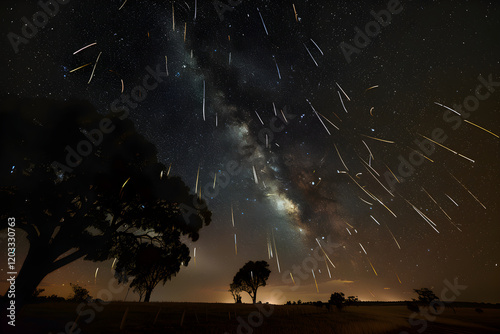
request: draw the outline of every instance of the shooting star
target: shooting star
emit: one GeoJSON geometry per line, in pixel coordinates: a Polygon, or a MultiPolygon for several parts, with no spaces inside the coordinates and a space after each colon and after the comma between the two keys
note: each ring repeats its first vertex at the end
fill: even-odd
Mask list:
{"type": "Polygon", "coordinates": [[[396,143],[394,141],[386,140],[374,137],[369,136],[362,134],[360,135],[371,139],[373,139],[379,141],[394,144],[392,143],[396,143]]]}
{"type": "Polygon", "coordinates": [[[317,67],[319,66],[314,58],[305,44],[303,43],[304,46],[306,50],[317,67]]]}
{"type": "Polygon", "coordinates": [[[315,239],[323,253],[324,253],[325,256],[333,267],[333,268],[337,268],[336,267],[326,253],[323,248],[321,244],[317,238],[315,239]]]}
{"type": "Polygon", "coordinates": [[[349,170],[348,168],[344,162],[344,160],[343,160],[337,147],[335,143],[334,146],[342,163],[344,167],[345,167],[348,172],[349,170]]]}
{"type": "Polygon", "coordinates": [[[460,116],[462,115],[456,111],[455,110],[448,107],[444,105],[437,102],[434,102],[435,104],[445,108],[451,111],[460,116]]]}
{"type": "Polygon", "coordinates": [[[93,46],[97,44],[95,41],[94,43],[92,43],[74,52],[73,55],[74,55],[87,48],[93,46]]]}
{"type": "Polygon", "coordinates": [[[485,209],[487,209],[486,208],[482,202],[481,204],[481,202],[468,188],[453,175],[450,172],[449,174],[466,190],[467,190],[470,195],[485,209]]]}
{"type": "Polygon", "coordinates": [[[120,11],[128,0],[125,0],[121,6],[120,7],[119,9],[120,11]]]}
{"type": "Polygon", "coordinates": [[[329,276],[329,278],[331,278],[331,274],[327,261],[325,256],[324,258],[325,263],[329,276]]]}
{"type": "Polygon", "coordinates": [[[314,269],[310,269],[312,270],[312,274],[314,279],[317,292],[318,294],[319,292],[319,290],[316,278],[314,273],[314,269]]]}
{"type": "Polygon", "coordinates": [[[320,121],[323,126],[329,135],[331,135],[330,131],[328,129],[320,117],[315,109],[312,105],[310,101],[307,99],[305,100],[308,102],[312,109],[315,114],[320,121]]]}
{"type": "Polygon", "coordinates": [[[370,216],[379,226],[380,224],[371,214],[370,216]]]}
{"type": "Polygon", "coordinates": [[[268,35],[268,31],[266,27],[265,23],[259,9],[257,7],[258,12],[262,22],[264,28],[266,33],[266,35],[268,35]]]}
{"type": "Polygon", "coordinates": [[[234,234],[234,238],[235,250],[235,255],[237,255],[237,241],[236,234],[234,234]]]}
{"type": "Polygon", "coordinates": [[[276,255],[276,259],[279,273],[280,273],[280,266],[278,254],[274,235],[274,230],[272,230],[272,235],[274,246],[274,250],[276,255]]]}
{"type": "Polygon", "coordinates": [[[380,87],[378,86],[380,85],[375,85],[371,87],[370,87],[365,90],[365,93],[370,90],[376,88],[380,87]]]}
{"type": "Polygon", "coordinates": [[[205,122],[205,103],[206,99],[205,88],[205,80],[203,80],[203,119],[205,122]]]}
{"type": "Polygon", "coordinates": [[[431,139],[418,133],[417,134],[430,141],[455,154],[458,155],[463,158],[472,162],[473,163],[475,163],[475,161],[453,150],[431,139]]]}
{"type": "Polygon", "coordinates": [[[72,73],[91,64],[93,63],[89,63],[84,65],[83,65],[68,72],[71,73],[72,73]]]}
{"type": "Polygon", "coordinates": [[[370,260],[369,258],[368,260],[376,276],[378,276],[378,275],[373,265],[370,260]]]}
{"type": "Polygon", "coordinates": [[[273,59],[275,62],[276,67],[278,74],[279,78],[281,81],[281,77],[279,68],[276,60],[274,56],[273,55],[273,59]]]}
{"type": "Polygon", "coordinates": [[[500,138],[499,136],[492,132],[478,125],[467,120],[465,120],[463,121],[474,126],[485,131],[485,132],[489,133],[494,136],[498,138],[500,138]]]}
{"type": "Polygon", "coordinates": [[[316,47],[320,52],[323,56],[324,55],[323,51],[322,51],[312,38],[310,39],[311,41],[316,47]]]}
{"type": "Polygon", "coordinates": [[[97,58],[92,71],[91,75],[89,79],[88,83],[89,85],[94,75],[94,72],[100,57],[102,53],[103,52],[100,52],[97,58]]]}
{"type": "Polygon", "coordinates": [[[198,185],[199,179],[200,165],[197,172],[197,175],[195,187],[195,193],[198,192],[198,185]]]}
{"type": "Polygon", "coordinates": [[[450,197],[450,196],[445,193],[446,196],[458,207],[459,206],[457,202],[450,197]]]}
{"type": "Polygon", "coordinates": [[[296,5],[292,4],[293,8],[296,21],[297,23],[298,21],[298,17],[295,6],[296,5]]]}
{"type": "Polygon", "coordinates": [[[393,239],[400,250],[401,250],[401,248],[398,242],[392,232],[387,225],[385,225],[389,232],[393,238],[393,239]]]}
{"type": "Polygon", "coordinates": [[[264,123],[261,118],[257,112],[256,110],[255,112],[258,118],[262,125],[264,125],[264,123]]]}
{"type": "Polygon", "coordinates": [[[340,94],[341,93],[337,91],[338,94],[344,110],[347,114],[348,112],[345,107],[343,100],[340,94]]]}
{"type": "Polygon", "coordinates": [[[336,84],[342,92],[346,97],[348,100],[349,101],[351,101],[349,97],[339,84],[336,82],[336,84]]]}
{"type": "Polygon", "coordinates": [[[234,216],[233,205],[231,202],[231,212],[232,226],[234,227],[235,225],[234,220],[234,216]]]}
{"type": "Polygon", "coordinates": [[[252,165],[253,171],[254,180],[257,185],[259,183],[258,180],[257,174],[255,169],[254,165],[252,165]]]}

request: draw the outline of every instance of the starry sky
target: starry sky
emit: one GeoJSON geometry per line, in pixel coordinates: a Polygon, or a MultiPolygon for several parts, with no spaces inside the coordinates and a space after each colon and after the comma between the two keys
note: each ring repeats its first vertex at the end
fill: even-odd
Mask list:
{"type": "MultiPolygon", "coordinates": [[[[157,146],[159,159],[194,191],[199,168],[198,185],[213,214],[211,224],[201,230],[198,242],[188,242],[192,259],[170,282],[153,290],[152,301],[232,302],[228,287],[238,269],[249,260],[268,260],[272,272],[266,287],[259,289],[257,299],[271,302],[325,300],[336,290],[365,300],[401,300],[415,297],[412,288],[430,287],[439,295],[446,280],[468,286],[457,299],[467,301],[500,302],[499,278],[500,208],[498,204],[500,109],[500,5],[494,1],[255,1],[153,0],[67,1],[34,35],[13,47],[12,33],[22,36],[23,16],[29,20],[42,7],[31,1],[2,1],[2,69],[1,94],[5,97],[45,97],[59,100],[88,99],[102,114],[109,112],[115,99],[130,98],[129,116],[137,130],[157,146]],[[149,68],[165,72],[155,89],[136,95],[149,68]],[[320,243],[328,252],[328,258],[311,261],[320,243]],[[373,16],[390,8],[394,12],[379,25],[373,16]],[[423,152],[419,145],[425,137],[440,141],[444,147],[428,143],[423,152]],[[400,167],[401,159],[416,161],[410,172],[400,167]],[[273,301],[271,292],[279,288],[286,299],[273,301]],[[480,93],[484,97],[473,107],[476,88],[483,83],[480,93]],[[296,285],[289,278],[292,271],[296,285]]],[[[70,293],[69,282],[79,282],[94,294],[112,279],[111,260],[101,263],[77,261],[47,276],[41,285],[46,295],[54,293],[67,297],[70,293]]],[[[28,242],[20,240],[19,258],[26,253],[28,242]]],[[[130,291],[127,300],[139,300],[130,291]]],[[[123,300],[126,290],[114,298],[123,300]]]]}

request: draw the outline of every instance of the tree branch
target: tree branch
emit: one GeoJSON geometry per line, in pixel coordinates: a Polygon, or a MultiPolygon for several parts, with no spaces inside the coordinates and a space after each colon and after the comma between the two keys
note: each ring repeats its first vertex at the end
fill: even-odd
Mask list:
{"type": "Polygon", "coordinates": [[[50,267],[50,272],[51,272],[61,267],[79,259],[86,255],[86,254],[87,253],[80,249],[67,256],[52,263],[50,267]]]}

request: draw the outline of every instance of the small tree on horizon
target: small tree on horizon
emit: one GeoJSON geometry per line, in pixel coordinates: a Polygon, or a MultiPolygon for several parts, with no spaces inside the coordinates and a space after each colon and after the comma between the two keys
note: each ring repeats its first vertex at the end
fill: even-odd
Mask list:
{"type": "Polygon", "coordinates": [[[439,298],[435,295],[433,291],[427,288],[422,288],[420,289],[414,289],[414,290],[418,295],[418,301],[424,304],[429,304],[434,300],[439,300],[439,298]]]}
{"type": "Polygon", "coordinates": [[[334,292],[331,296],[329,300],[329,304],[335,305],[339,311],[341,311],[346,301],[344,293],[340,292],[334,292]]]}
{"type": "Polygon", "coordinates": [[[90,295],[89,290],[88,290],[78,284],[69,283],[73,291],[73,295],[72,295],[67,299],[74,302],[83,302],[87,300],[92,298],[90,295]]]}
{"type": "Polygon", "coordinates": [[[229,287],[237,288],[248,293],[251,298],[254,305],[256,302],[257,289],[262,286],[266,286],[266,282],[271,272],[269,269],[269,264],[265,261],[249,261],[240,269],[234,277],[232,283],[229,287]]]}
{"type": "Polygon", "coordinates": [[[345,301],[346,306],[351,306],[356,305],[359,301],[358,297],[356,296],[348,296],[346,300],[345,301]]]}

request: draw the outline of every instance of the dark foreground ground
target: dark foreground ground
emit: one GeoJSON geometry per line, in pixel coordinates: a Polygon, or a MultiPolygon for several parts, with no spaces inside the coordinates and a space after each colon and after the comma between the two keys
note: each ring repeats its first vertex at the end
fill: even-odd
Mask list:
{"type": "Polygon", "coordinates": [[[475,333],[500,333],[500,309],[483,308],[483,313],[478,313],[474,307],[455,307],[455,311],[448,309],[431,321],[425,321],[425,315],[419,315],[413,319],[413,326],[408,322],[412,313],[403,305],[365,305],[348,307],[341,312],[331,311],[311,305],[249,305],[194,303],[156,303],[114,302],[107,304],[94,304],[94,308],[87,306],[79,308],[81,312],[79,318],[77,312],[78,304],[66,302],[27,305],[17,316],[16,327],[18,333],[71,333],[75,334],[92,333],[269,333],[275,334],[284,333],[395,333],[452,333],[456,334],[475,333]]]}

